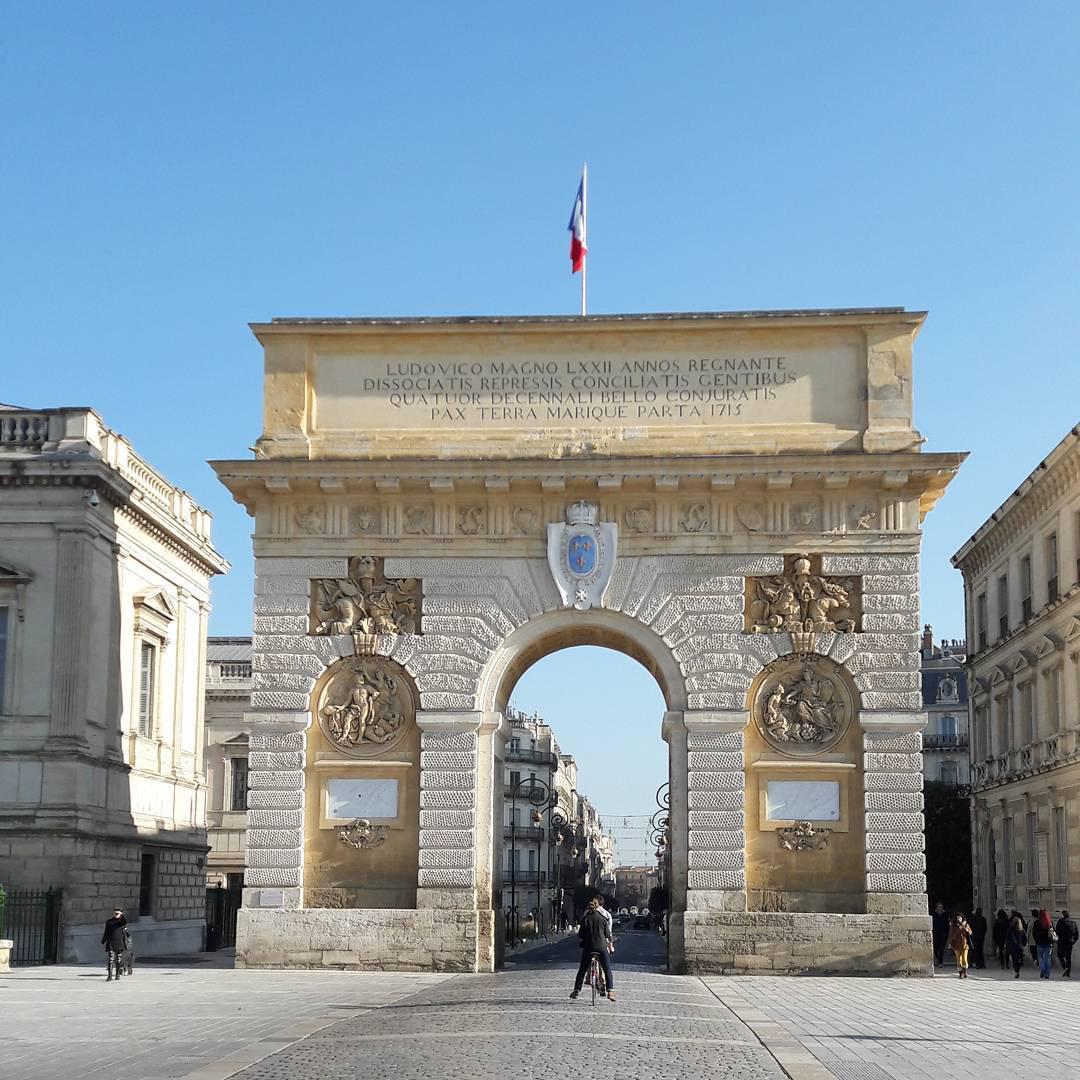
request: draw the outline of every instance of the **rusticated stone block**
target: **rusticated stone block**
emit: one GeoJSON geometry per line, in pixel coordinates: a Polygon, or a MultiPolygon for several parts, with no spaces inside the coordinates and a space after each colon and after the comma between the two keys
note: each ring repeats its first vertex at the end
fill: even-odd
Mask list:
{"type": "Polygon", "coordinates": [[[744,824],[743,810],[690,810],[688,817],[690,830],[719,830],[742,833],[744,824]]]}
{"type": "Polygon", "coordinates": [[[920,772],[922,768],[922,758],[920,753],[883,752],[876,749],[875,750],[864,753],[864,769],[895,772],[908,771],[920,772]]]}
{"type": "Polygon", "coordinates": [[[418,876],[418,883],[421,888],[429,887],[438,888],[458,888],[465,889],[474,887],[475,878],[474,869],[436,869],[420,868],[418,876]]]}
{"type": "Polygon", "coordinates": [[[248,848],[300,848],[303,842],[303,827],[288,829],[277,829],[253,828],[249,820],[249,827],[247,831],[247,842],[248,848]]]}
{"type": "Polygon", "coordinates": [[[922,792],[924,779],[922,773],[879,772],[875,771],[864,773],[864,785],[866,791],[881,791],[922,792]]]}
{"type": "Polygon", "coordinates": [[[731,830],[704,830],[691,828],[689,832],[689,846],[691,850],[715,851],[729,849],[737,849],[741,854],[745,845],[745,835],[740,822],[740,828],[731,830]]]}
{"type": "Polygon", "coordinates": [[[925,894],[926,882],[924,875],[920,874],[903,874],[867,873],[867,892],[888,893],[904,893],[908,894],[921,893],[925,894]]]}
{"type": "Polygon", "coordinates": [[[700,751],[736,751],[741,755],[743,747],[743,733],[739,731],[717,732],[689,731],[687,735],[688,750],[695,752],[700,751]]]}
{"type": "Polygon", "coordinates": [[[473,866],[475,862],[475,851],[463,851],[456,849],[424,848],[419,851],[419,867],[424,868],[452,868],[457,869],[473,866]]]}
{"type": "Polygon", "coordinates": [[[422,750],[444,750],[448,751],[465,750],[471,750],[475,751],[477,738],[474,732],[450,732],[422,731],[422,750]]]}
{"type": "Polygon", "coordinates": [[[922,737],[921,732],[892,733],[886,732],[864,731],[863,735],[864,749],[873,753],[898,751],[918,754],[922,748],[922,737]]]}
{"type": "Polygon", "coordinates": [[[925,871],[925,855],[921,852],[885,852],[869,851],[866,855],[866,868],[868,872],[896,874],[920,873],[925,871]]]}
{"type": "Polygon", "coordinates": [[[422,788],[420,792],[420,805],[422,809],[465,809],[474,807],[475,801],[475,792],[471,789],[441,790],[426,790],[422,788]]]}
{"type": "Polygon", "coordinates": [[[871,575],[918,574],[919,568],[918,554],[867,554],[825,553],[822,557],[822,572],[826,574],[871,575]]]}
{"type": "Polygon", "coordinates": [[[251,750],[284,751],[304,750],[305,736],[303,731],[283,732],[273,732],[261,731],[256,728],[249,733],[249,746],[251,750]]]}
{"type": "MultiPolygon", "coordinates": [[[[303,785],[303,773],[301,769],[286,771],[252,771],[249,775],[249,796],[252,791],[269,789],[302,791],[303,785]]],[[[249,806],[255,805],[249,798],[249,806]]]]}
{"type": "Polygon", "coordinates": [[[926,837],[920,832],[914,832],[894,833],[866,831],[866,846],[868,851],[923,852],[926,837]]]}
{"type": "Polygon", "coordinates": [[[744,853],[740,846],[736,849],[722,850],[690,850],[688,854],[688,865],[691,870],[734,870],[741,869],[744,864],[744,853]]]}
{"type": "Polygon", "coordinates": [[[421,790],[472,790],[476,780],[475,770],[443,771],[430,770],[424,769],[421,774],[421,790]]]}
{"type": "Polygon", "coordinates": [[[248,758],[250,769],[254,771],[280,771],[302,769],[304,765],[304,754],[300,751],[272,751],[250,750],[248,758]]]}
{"type": "Polygon", "coordinates": [[[301,883],[301,872],[299,867],[289,868],[282,867],[264,868],[254,868],[250,866],[245,870],[244,888],[271,887],[298,887],[301,883]]]}
{"type": "Polygon", "coordinates": [[[902,792],[866,791],[865,796],[865,810],[870,811],[882,811],[908,813],[922,810],[924,803],[922,792],[902,792]]]}
{"type": "Polygon", "coordinates": [[[472,829],[475,825],[475,812],[471,809],[422,809],[420,813],[420,828],[435,829],[472,829]]]}
{"type": "Polygon", "coordinates": [[[737,770],[741,773],[743,766],[743,755],[741,751],[733,752],[721,752],[691,751],[688,755],[688,768],[692,770],[707,772],[730,771],[737,770]]]}
{"type": "Polygon", "coordinates": [[[298,848],[256,848],[249,845],[246,855],[246,863],[248,868],[287,868],[300,867],[302,860],[302,851],[298,848]]]}
{"type": "Polygon", "coordinates": [[[898,812],[867,812],[865,816],[865,825],[867,832],[874,830],[899,833],[906,832],[922,834],[925,826],[925,820],[919,806],[918,811],[898,812]]]}
{"type": "Polygon", "coordinates": [[[710,772],[695,770],[688,773],[688,785],[690,791],[709,791],[729,789],[737,789],[741,791],[744,786],[744,776],[742,771],[710,772]]]}
{"type": "Polygon", "coordinates": [[[729,789],[720,791],[713,790],[707,791],[690,790],[688,794],[688,804],[691,810],[704,809],[742,809],[744,804],[744,790],[729,789]]]}
{"type": "Polygon", "coordinates": [[[291,790],[266,790],[248,789],[248,802],[249,812],[256,809],[301,809],[303,805],[302,774],[300,774],[300,782],[291,790]]]}
{"type": "Polygon", "coordinates": [[[303,822],[303,812],[298,809],[250,809],[247,816],[249,829],[295,829],[302,830],[303,822]]]}
{"type": "Polygon", "coordinates": [[[742,890],[745,886],[745,873],[741,870],[696,869],[688,871],[688,888],[693,889],[722,890],[742,890]]]}
{"type": "Polygon", "coordinates": [[[467,849],[471,850],[474,843],[474,833],[470,830],[440,830],[420,829],[420,848],[433,847],[467,849]]]}
{"type": "Polygon", "coordinates": [[[421,767],[430,770],[473,770],[476,765],[476,754],[471,750],[459,750],[455,751],[441,750],[423,750],[421,754],[421,767]]]}

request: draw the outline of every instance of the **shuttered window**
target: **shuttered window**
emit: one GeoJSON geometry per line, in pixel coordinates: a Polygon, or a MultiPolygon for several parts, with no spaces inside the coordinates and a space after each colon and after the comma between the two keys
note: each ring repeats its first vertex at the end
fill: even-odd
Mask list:
{"type": "Polygon", "coordinates": [[[146,641],[141,644],[140,657],[138,716],[138,734],[151,738],[153,731],[155,683],[156,647],[146,641]]]}
{"type": "Polygon", "coordinates": [[[9,607],[0,607],[0,714],[4,713],[4,706],[6,695],[6,662],[8,647],[9,621],[9,607]]]}
{"type": "Polygon", "coordinates": [[[230,809],[236,811],[247,810],[248,770],[248,759],[244,757],[230,758],[231,768],[231,778],[230,809]]]}

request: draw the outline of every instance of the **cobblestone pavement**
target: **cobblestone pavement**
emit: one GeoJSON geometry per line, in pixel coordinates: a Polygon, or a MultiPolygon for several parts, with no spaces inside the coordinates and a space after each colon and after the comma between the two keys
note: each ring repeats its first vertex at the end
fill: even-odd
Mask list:
{"type": "Polygon", "coordinates": [[[621,937],[616,956],[616,1005],[603,1001],[592,1007],[585,991],[576,1003],[568,1000],[578,953],[572,941],[559,943],[522,956],[497,975],[461,976],[388,1007],[327,1027],[244,1071],[236,1080],[389,1080],[475,1080],[490,1076],[551,1080],[599,1075],[648,1080],[720,1080],[728,1076],[748,1080],[773,1080],[785,1074],[751,1032],[696,978],[667,976],[656,969],[663,956],[663,940],[644,934],[621,937]]]}
{"type": "Polygon", "coordinates": [[[874,979],[843,977],[705,977],[704,982],[769,1044],[775,1034],[797,1043],[840,1080],[1046,1080],[1075,1080],[1080,1074],[1080,981],[1062,980],[1056,968],[1051,982],[1039,981],[1036,970],[1026,967],[1020,980],[998,970],[972,971],[964,982],[949,968],[931,979],[874,979]]]}
{"type": "Polygon", "coordinates": [[[182,1076],[197,1080],[218,1080],[342,1017],[365,1013],[451,978],[437,974],[233,970],[218,959],[207,962],[205,955],[199,963],[141,962],[132,977],[106,984],[104,969],[82,966],[20,968],[0,976],[0,1079],[5,1080],[160,1080],[182,1076]]]}

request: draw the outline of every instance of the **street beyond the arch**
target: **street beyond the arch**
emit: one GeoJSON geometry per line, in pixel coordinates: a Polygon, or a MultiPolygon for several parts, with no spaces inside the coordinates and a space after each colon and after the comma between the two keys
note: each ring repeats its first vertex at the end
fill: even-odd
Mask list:
{"type": "Polygon", "coordinates": [[[501,973],[481,975],[307,971],[234,970],[226,953],[193,965],[163,958],[104,990],[97,975],[75,965],[19,970],[0,976],[4,1037],[0,1044],[0,1075],[15,1080],[100,1076],[116,1080],[225,1080],[228,1076],[248,1080],[419,1080],[430,1077],[461,1080],[493,1076],[546,1080],[595,1075],[651,1080],[794,1078],[800,1080],[895,1080],[931,1076],[944,1080],[1063,1080],[1074,1075],[1080,1040],[1075,1028],[1080,986],[1064,981],[1049,989],[1029,965],[1017,985],[1011,973],[988,967],[961,983],[950,967],[931,979],[901,979],[672,976],[663,972],[664,941],[653,932],[632,930],[618,935],[615,957],[616,1002],[591,1004],[587,986],[577,1002],[568,998],[579,955],[572,934],[511,957],[501,973]]]}

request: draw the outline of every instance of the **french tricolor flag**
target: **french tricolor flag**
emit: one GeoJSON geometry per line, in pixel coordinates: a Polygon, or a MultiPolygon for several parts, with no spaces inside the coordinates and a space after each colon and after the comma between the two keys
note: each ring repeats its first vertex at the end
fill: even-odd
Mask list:
{"type": "Polygon", "coordinates": [[[572,274],[583,270],[585,257],[587,253],[586,232],[586,210],[585,177],[584,172],[582,177],[574,203],[568,227],[571,234],[570,249],[570,257],[572,265],[572,274]]]}

